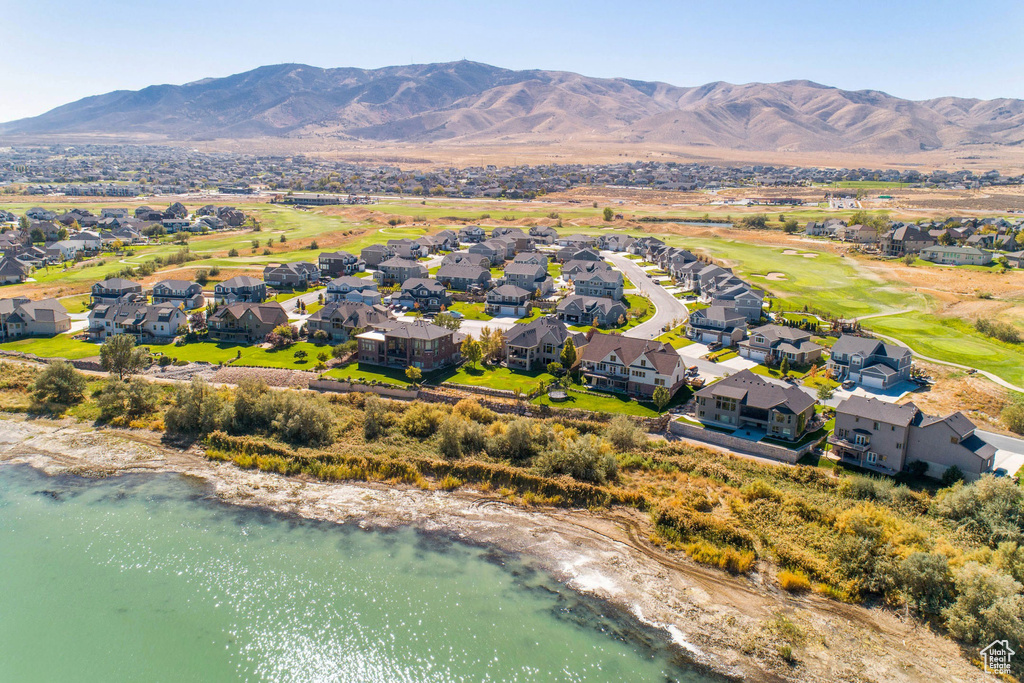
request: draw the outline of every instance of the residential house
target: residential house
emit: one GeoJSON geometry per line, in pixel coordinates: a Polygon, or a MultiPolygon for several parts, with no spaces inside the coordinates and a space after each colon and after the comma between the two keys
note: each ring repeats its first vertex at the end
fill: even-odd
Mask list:
{"type": "Polygon", "coordinates": [[[57,264],[74,260],[81,249],[81,243],[76,241],[68,240],[63,240],[50,243],[45,246],[46,262],[52,264],[57,264]]]}
{"type": "Polygon", "coordinates": [[[696,419],[705,425],[751,431],[764,431],[767,437],[797,442],[804,434],[814,418],[816,401],[810,396],[798,388],[770,382],[748,370],[743,370],[696,391],[696,419]]]}
{"type": "Polygon", "coordinates": [[[449,289],[459,291],[483,291],[489,288],[491,283],[491,274],[489,268],[485,268],[478,265],[463,264],[453,265],[441,265],[435,275],[436,279],[449,289]]]}
{"type": "Polygon", "coordinates": [[[671,345],[660,342],[597,332],[583,348],[581,354],[581,366],[586,382],[595,389],[619,392],[643,398],[650,398],[657,387],[665,387],[672,397],[684,383],[685,367],[679,354],[671,345]]]}
{"type": "Polygon", "coordinates": [[[378,324],[373,330],[357,335],[359,345],[358,352],[358,362],[402,368],[415,367],[425,372],[456,364],[461,358],[460,345],[464,335],[421,319],[411,322],[390,321],[378,324]]]}
{"type": "Polygon", "coordinates": [[[563,279],[568,282],[573,281],[580,274],[588,275],[598,271],[609,271],[613,270],[610,264],[604,261],[580,260],[570,260],[563,263],[560,273],[563,279]]]}
{"type": "Polygon", "coordinates": [[[326,332],[332,342],[340,342],[348,340],[354,331],[360,332],[368,329],[389,319],[387,313],[379,308],[356,302],[346,302],[329,302],[309,317],[307,321],[308,329],[311,335],[318,331],[326,332]]]}
{"type": "Polygon", "coordinates": [[[199,283],[186,280],[164,280],[155,284],[152,291],[152,300],[153,304],[168,303],[182,307],[187,311],[204,307],[206,303],[202,287],[199,283]]]}
{"type": "Polygon", "coordinates": [[[524,317],[530,314],[532,306],[531,301],[532,291],[510,284],[504,284],[488,291],[486,296],[485,313],[492,316],[510,316],[518,318],[524,317]]]}
{"type": "Polygon", "coordinates": [[[9,257],[0,258],[0,284],[12,284],[24,282],[27,280],[28,267],[15,258],[9,257]]]}
{"type": "Polygon", "coordinates": [[[975,265],[982,266],[990,264],[993,260],[992,252],[974,247],[934,246],[923,249],[920,253],[920,258],[930,262],[946,265],[975,265]]]}
{"type": "Polygon", "coordinates": [[[760,321],[763,315],[763,307],[764,291],[752,287],[738,280],[726,286],[715,288],[710,298],[712,305],[731,307],[743,315],[748,323],[756,323],[760,321]]]}
{"type": "Polygon", "coordinates": [[[884,343],[879,340],[851,335],[843,335],[836,342],[831,349],[827,367],[835,379],[841,381],[849,380],[867,387],[879,389],[888,389],[904,381],[909,380],[912,364],[912,353],[908,348],[884,343]]]}
{"type": "Polygon", "coordinates": [[[191,224],[187,218],[168,217],[160,219],[161,224],[167,233],[176,233],[182,231],[188,230],[191,224]]]}
{"type": "Polygon", "coordinates": [[[122,278],[111,278],[93,284],[91,290],[91,302],[95,304],[100,303],[112,303],[120,300],[123,298],[131,298],[137,295],[141,297],[143,292],[142,285],[138,283],[122,278]]]}
{"type": "Polygon", "coordinates": [[[295,289],[304,290],[319,282],[320,276],[320,269],[318,265],[310,262],[300,261],[266,266],[263,272],[263,278],[266,285],[278,289],[295,289]]]}
{"type": "Polygon", "coordinates": [[[485,230],[479,226],[474,225],[470,226],[465,226],[459,230],[458,237],[460,242],[474,244],[482,242],[487,238],[485,230]]]}
{"type": "Polygon", "coordinates": [[[235,276],[214,286],[214,299],[217,304],[252,303],[261,303],[267,300],[267,287],[264,281],[248,276],[235,276]]]}
{"type": "Polygon", "coordinates": [[[58,300],[50,298],[39,301],[31,301],[26,298],[0,299],[0,334],[5,339],[13,339],[29,336],[53,336],[70,330],[71,320],[65,308],[58,300]]]}
{"type": "Polygon", "coordinates": [[[328,282],[325,299],[328,302],[339,302],[346,301],[363,303],[371,306],[381,304],[381,296],[378,290],[377,283],[370,279],[351,276],[344,276],[328,282]]]}
{"type": "Polygon", "coordinates": [[[842,227],[837,229],[837,236],[843,241],[861,244],[874,244],[878,242],[878,232],[874,227],[857,224],[842,227]]]}
{"type": "Polygon", "coordinates": [[[727,306],[716,305],[693,311],[689,317],[689,324],[687,328],[687,338],[700,343],[709,344],[717,343],[724,347],[730,347],[743,339],[746,334],[747,324],[746,317],[734,308],[727,306]]]}
{"type": "Polygon", "coordinates": [[[422,312],[438,312],[451,305],[451,299],[444,284],[435,280],[427,278],[409,278],[402,283],[401,291],[397,298],[397,303],[402,306],[422,312]]]}
{"type": "Polygon", "coordinates": [[[342,251],[335,252],[324,252],[319,255],[318,262],[322,278],[336,278],[341,276],[352,275],[357,272],[361,272],[365,270],[367,264],[363,260],[351,253],[342,251]]]}
{"type": "Polygon", "coordinates": [[[893,257],[920,253],[922,249],[936,245],[936,240],[931,235],[912,225],[903,225],[894,228],[885,233],[880,240],[879,247],[882,254],[893,257]]]}
{"type": "Polygon", "coordinates": [[[599,297],[576,295],[570,295],[561,300],[556,307],[556,314],[560,320],[577,325],[591,325],[599,327],[613,327],[620,325],[620,320],[624,320],[628,310],[622,302],[605,297],[599,297]]]}
{"type": "Polygon", "coordinates": [[[748,339],[740,341],[737,345],[739,356],[761,363],[772,364],[780,363],[785,357],[791,366],[803,366],[813,363],[821,358],[823,348],[811,341],[811,334],[799,328],[770,324],[750,330],[748,339]]]}
{"type": "Polygon", "coordinates": [[[597,243],[597,237],[579,234],[574,234],[567,236],[558,236],[555,241],[558,246],[565,247],[573,247],[577,250],[596,247],[597,243]]]}
{"type": "Polygon", "coordinates": [[[478,254],[471,254],[467,252],[452,252],[442,257],[441,265],[473,265],[488,269],[492,266],[490,260],[487,256],[478,254]]]}
{"type": "Polygon", "coordinates": [[[409,259],[416,259],[427,255],[427,249],[416,241],[409,238],[389,239],[386,246],[393,251],[394,256],[409,259]]]}
{"type": "Polygon", "coordinates": [[[529,234],[537,243],[544,244],[553,244],[557,238],[558,234],[555,228],[543,226],[534,226],[529,229],[529,234]]]}
{"type": "Polygon", "coordinates": [[[91,232],[82,230],[67,237],[69,241],[78,242],[81,246],[79,251],[92,254],[98,253],[102,250],[103,243],[102,239],[98,233],[91,232]]]}
{"type": "Polygon", "coordinates": [[[366,268],[376,268],[382,263],[394,257],[395,253],[393,249],[386,245],[377,244],[368,246],[361,250],[360,257],[364,262],[366,268]]]}
{"type": "Polygon", "coordinates": [[[571,339],[577,350],[577,360],[579,361],[580,352],[587,342],[586,335],[580,332],[571,332],[564,323],[550,316],[544,316],[527,323],[517,324],[504,334],[504,344],[507,367],[512,370],[529,371],[544,370],[549,363],[556,362],[561,363],[561,355],[566,341],[571,339]]]}
{"type": "Polygon", "coordinates": [[[976,434],[974,424],[959,411],[943,418],[926,415],[912,403],[900,405],[852,395],[840,403],[836,410],[835,427],[829,441],[840,462],[891,475],[904,471],[913,462],[923,462],[927,467],[926,474],[937,479],[950,467],[956,466],[969,481],[993,469],[996,449],[976,434]]]}
{"type": "Polygon", "coordinates": [[[620,271],[608,270],[596,270],[588,274],[581,273],[576,275],[573,279],[575,294],[592,297],[605,297],[617,300],[623,299],[624,285],[624,277],[620,271]]]}
{"type": "Polygon", "coordinates": [[[400,284],[411,278],[418,278],[422,279],[428,277],[428,270],[424,264],[414,260],[397,257],[393,257],[377,265],[377,270],[374,274],[374,279],[382,286],[391,286],[400,284]]]}
{"type": "Polygon", "coordinates": [[[88,330],[91,340],[102,341],[111,336],[122,334],[132,335],[140,342],[171,343],[177,335],[179,327],[188,324],[188,315],[178,307],[172,304],[149,304],[139,301],[124,300],[111,303],[102,303],[94,306],[88,316],[89,323],[88,330]]]}
{"type": "Polygon", "coordinates": [[[483,242],[472,244],[468,249],[469,254],[477,255],[486,257],[491,265],[496,266],[506,261],[507,245],[499,240],[490,239],[483,242]]]}
{"type": "Polygon", "coordinates": [[[541,296],[546,296],[554,290],[554,281],[548,274],[546,266],[538,263],[521,263],[513,262],[505,267],[503,275],[497,283],[501,285],[512,285],[529,291],[533,293],[540,292],[541,296]]]}
{"type": "Polygon", "coordinates": [[[600,236],[598,239],[598,245],[600,249],[616,252],[627,252],[635,241],[635,238],[621,234],[609,233],[600,236]]]}
{"type": "Polygon", "coordinates": [[[516,254],[513,259],[512,263],[522,263],[536,265],[540,265],[547,269],[549,263],[549,259],[547,255],[536,251],[525,251],[516,254]]]}
{"type": "Polygon", "coordinates": [[[555,254],[555,260],[561,263],[567,263],[573,261],[584,261],[599,262],[603,260],[599,253],[595,250],[590,248],[580,248],[575,245],[571,245],[557,250],[555,254]]]}
{"type": "Polygon", "coordinates": [[[288,324],[288,317],[283,307],[277,302],[260,303],[254,302],[236,302],[218,308],[208,319],[208,336],[213,341],[224,342],[251,343],[263,341],[277,326],[288,324]]]}

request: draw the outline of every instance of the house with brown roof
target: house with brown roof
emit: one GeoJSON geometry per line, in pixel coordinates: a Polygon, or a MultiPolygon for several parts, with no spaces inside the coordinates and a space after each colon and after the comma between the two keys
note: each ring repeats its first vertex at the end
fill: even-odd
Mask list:
{"type": "Polygon", "coordinates": [[[277,326],[287,324],[288,318],[284,308],[277,302],[260,303],[252,302],[236,302],[218,308],[208,319],[208,335],[211,340],[222,342],[253,343],[263,341],[277,326]]]}
{"type": "Polygon", "coordinates": [[[353,331],[362,331],[389,320],[388,315],[382,309],[362,303],[352,302],[336,302],[327,304],[310,316],[307,321],[308,328],[311,335],[317,331],[325,331],[332,342],[340,342],[348,340],[353,331]]]}
{"type": "Polygon", "coordinates": [[[580,332],[572,332],[561,322],[550,316],[544,316],[527,323],[516,324],[504,334],[504,344],[506,363],[509,369],[527,371],[544,370],[549,363],[561,361],[561,354],[567,340],[571,339],[577,349],[578,359],[580,350],[587,344],[586,335],[580,332]]]}
{"type": "Polygon", "coordinates": [[[0,332],[6,340],[29,336],[53,336],[70,330],[71,320],[65,308],[58,300],[52,298],[31,302],[28,298],[0,299],[0,332]]]}
{"type": "Polygon", "coordinates": [[[839,456],[840,462],[890,475],[898,474],[917,460],[927,466],[926,474],[937,479],[949,468],[955,466],[971,481],[992,470],[996,449],[976,434],[975,425],[959,411],[942,418],[926,415],[912,403],[900,405],[852,395],[837,406],[834,433],[829,439],[834,454],[839,456]]]}
{"type": "Polygon", "coordinates": [[[702,423],[714,427],[752,430],[763,430],[768,437],[796,442],[802,437],[814,417],[816,401],[798,388],[770,382],[748,370],[743,370],[696,391],[696,419],[702,423]]]}
{"type": "Polygon", "coordinates": [[[596,389],[623,393],[649,399],[657,387],[665,387],[672,396],[684,383],[685,367],[679,354],[671,345],[656,341],[633,338],[614,334],[596,333],[583,349],[581,356],[581,367],[587,384],[596,389]]]}
{"type": "Polygon", "coordinates": [[[460,344],[464,336],[452,330],[421,320],[410,322],[391,321],[378,324],[374,329],[357,335],[359,347],[358,352],[359,362],[401,368],[416,367],[426,372],[456,364],[461,359],[460,344]]]}

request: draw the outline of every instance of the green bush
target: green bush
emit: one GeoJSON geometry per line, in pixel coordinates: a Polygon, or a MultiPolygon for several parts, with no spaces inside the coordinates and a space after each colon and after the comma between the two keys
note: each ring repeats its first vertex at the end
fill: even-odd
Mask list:
{"type": "Polygon", "coordinates": [[[206,381],[196,375],[189,384],[179,386],[176,391],[173,404],[168,410],[164,418],[167,431],[172,434],[183,435],[204,435],[223,428],[231,423],[233,416],[232,405],[206,381]]]}
{"type": "Polygon", "coordinates": [[[620,452],[633,450],[647,443],[647,437],[643,430],[632,420],[628,416],[619,414],[611,420],[605,430],[605,436],[612,445],[620,452]]]}
{"type": "Polygon", "coordinates": [[[84,375],[76,370],[70,363],[63,361],[58,361],[50,364],[37,377],[33,386],[35,399],[42,404],[50,403],[68,406],[80,403],[84,398],[87,383],[84,375]]]}
{"type": "Polygon", "coordinates": [[[138,377],[134,377],[127,381],[122,381],[115,378],[108,379],[96,399],[100,410],[100,416],[103,421],[110,421],[119,418],[130,420],[155,412],[159,404],[160,398],[159,389],[149,382],[138,377]]]}
{"type": "Polygon", "coordinates": [[[415,403],[406,410],[399,422],[399,429],[408,436],[420,438],[425,438],[434,434],[445,415],[439,408],[428,404],[420,403],[415,403]]]}
{"type": "Polygon", "coordinates": [[[617,461],[608,446],[601,438],[588,434],[567,441],[558,448],[545,451],[537,459],[535,467],[539,474],[547,477],[561,475],[568,475],[578,480],[601,484],[615,479],[617,472],[617,461]]]}

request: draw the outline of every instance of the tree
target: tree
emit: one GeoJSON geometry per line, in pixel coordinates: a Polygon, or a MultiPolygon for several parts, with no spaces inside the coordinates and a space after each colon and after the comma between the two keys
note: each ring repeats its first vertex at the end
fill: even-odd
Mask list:
{"type": "Polygon", "coordinates": [[[148,349],[141,347],[137,347],[134,336],[127,334],[119,334],[108,338],[100,348],[100,359],[102,368],[106,371],[117,375],[119,380],[138,372],[148,365],[149,358],[148,349]]]}
{"type": "Polygon", "coordinates": [[[834,390],[832,386],[826,382],[825,382],[818,386],[817,395],[818,400],[824,402],[832,399],[834,395],[834,390]]]}
{"type": "Polygon", "coordinates": [[[780,372],[784,378],[789,375],[790,370],[790,366],[789,362],[788,357],[783,356],[782,360],[780,364],[780,372]]]}
{"type": "Polygon", "coordinates": [[[577,359],[577,350],[571,338],[567,338],[560,354],[560,360],[563,367],[567,369],[571,369],[575,366],[577,359]]]}
{"type": "Polygon", "coordinates": [[[671,395],[666,387],[662,386],[656,386],[652,396],[652,400],[659,412],[663,412],[671,399],[671,395]]]}
{"type": "Polygon", "coordinates": [[[412,383],[417,384],[422,380],[422,371],[416,367],[411,366],[405,369],[405,374],[406,378],[412,383]]]}
{"type": "Polygon", "coordinates": [[[551,362],[547,364],[546,369],[547,373],[552,375],[556,377],[560,377],[564,370],[564,368],[561,363],[555,362],[551,362]]]}
{"type": "Polygon", "coordinates": [[[793,234],[797,232],[798,228],[798,222],[794,219],[789,219],[783,223],[783,232],[787,234],[793,234]]]}
{"type": "Polygon", "coordinates": [[[178,385],[173,404],[168,410],[165,416],[166,429],[172,434],[202,435],[221,428],[231,423],[233,415],[232,407],[206,380],[199,376],[194,376],[188,385],[178,385]]]}
{"type": "Polygon", "coordinates": [[[1019,434],[1024,434],[1024,396],[1016,395],[1003,409],[1001,413],[1001,418],[1004,424],[1009,430],[1019,434]]]}
{"type": "Polygon", "coordinates": [[[908,266],[912,266],[916,261],[918,257],[914,254],[906,254],[902,260],[904,264],[908,266]]]}
{"type": "Polygon", "coordinates": [[[453,331],[457,331],[461,327],[462,319],[452,316],[451,313],[443,312],[434,317],[434,324],[453,331]]]}
{"type": "Polygon", "coordinates": [[[33,228],[30,234],[30,238],[33,243],[40,243],[45,242],[46,238],[44,232],[39,228],[33,228]]]}
{"type": "Polygon", "coordinates": [[[153,384],[141,378],[134,377],[126,382],[112,378],[108,379],[97,399],[101,412],[101,419],[108,421],[120,418],[134,419],[155,411],[159,403],[160,396],[159,391],[153,384]]]}
{"type": "Polygon", "coordinates": [[[481,344],[471,337],[467,335],[461,346],[461,352],[463,357],[475,368],[482,358],[483,354],[483,350],[481,344]]]}
{"type": "Polygon", "coordinates": [[[294,357],[296,360],[301,362],[305,360],[308,356],[308,352],[303,349],[295,350],[294,357]]]}
{"type": "Polygon", "coordinates": [[[603,217],[604,221],[609,222],[613,220],[614,214],[613,209],[609,207],[605,207],[603,211],[603,217]]]}
{"type": "Polygon", "coordinates": [[[375,395],[369,395],[366,400],[364,406],[364,416],[363,423],[364,439],[368,441],[376,440],[386,432],[385,411],[383,401],[375,395]]]}
{"type": "Polygon", "coordinates": [[[67,406],[79,403],[84,398],[86,387],[86,380],[83,374],[77,371],[69,362],[59,361],[50,364],[37,378],[33,386],[35,399],[41,403],[53,403],[67,406]]]}

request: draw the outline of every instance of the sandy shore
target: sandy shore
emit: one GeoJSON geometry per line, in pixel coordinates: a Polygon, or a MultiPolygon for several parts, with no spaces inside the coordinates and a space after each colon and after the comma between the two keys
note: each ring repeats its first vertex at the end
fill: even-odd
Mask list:
{"type": "Polygon", "coordinates": [[[175,472],[204,479],[218,498],[232,504],[262,507],[311,519],[383,528],[407,525],[528,555],[574,589],[605,599],[633,613],[639,620],[662,629],[695,660],[725,674],[756,681],[846,681],[911,682],[991,680],[966,661],[955,644],[890,611],[840,604],[813,595],[794,597],[762,582],[760,576],[737,578],[695,564],[648,543],[649,524],[645,516],[631,509],[600,513],[554,509],[525,509],[470,492],[449,493],[362,483],[326,483],[238,469],[233,465],[208,461],[196,450],[184,451],[162,447],[152,434],[93,429],[67,421],[27,420],[20,416],[0,416],[0,462],[29,464],[48,473],[105,476],[133,472],[175,472]],[[794,623],[802,634],[793,648],[796,664],[785,663],[777,650],[783,642],[778,627],[780,615],[794,623]]]}

